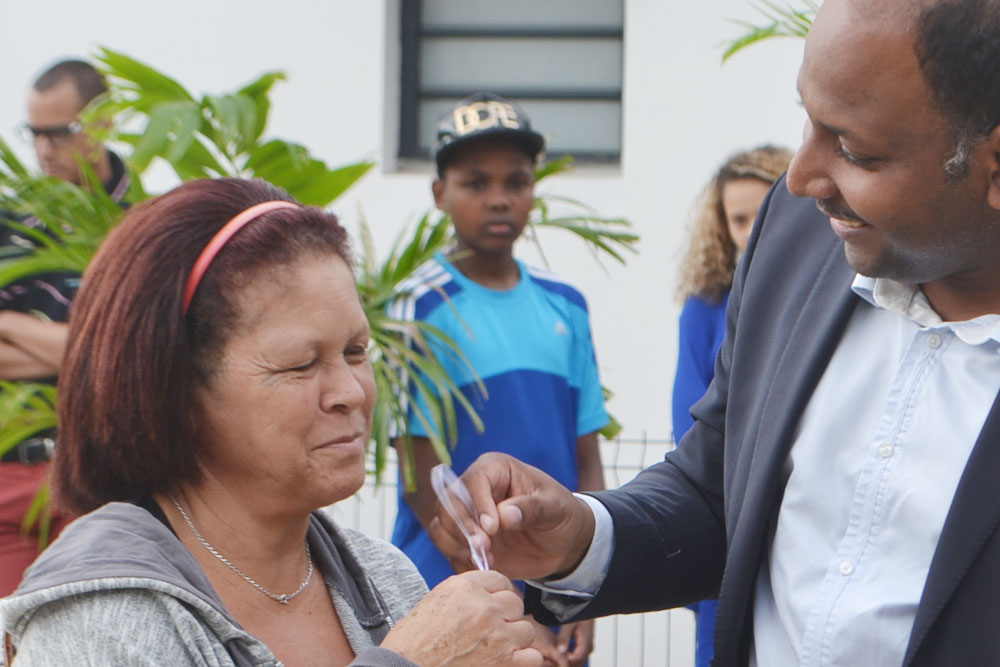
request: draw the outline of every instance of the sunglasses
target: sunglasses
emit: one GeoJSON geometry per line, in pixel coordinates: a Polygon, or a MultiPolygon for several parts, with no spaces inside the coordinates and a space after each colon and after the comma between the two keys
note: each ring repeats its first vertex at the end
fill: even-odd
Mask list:
{"type": "Polygon", "coordinates": [[[65,146],[73,136],[79,133],[83,130],[82,124],[78,121],[74,121],[66,125],[45,127],[36,127],[26,123],[19,127],[19,132],[21,136],[26,142],[33,143],[43,137],[57,147],[65,146]]]}

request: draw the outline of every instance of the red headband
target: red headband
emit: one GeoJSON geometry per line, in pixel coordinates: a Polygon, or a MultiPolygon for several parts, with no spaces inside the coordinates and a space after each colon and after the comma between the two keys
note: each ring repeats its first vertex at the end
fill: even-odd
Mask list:
{"type": "Polygon", "coordinates": [[[182,313],[186,315],[191,301],[207,269],[220,250],[229,240],[234,235],[247,224],[258,217],[273,210],[284,208],[300,208],[298,204],[286,201],[277,200],[260,203],[250,207],[235,216],[220,229],[210,241],[198,257],[187,279],[182,302],[182,313]]]}

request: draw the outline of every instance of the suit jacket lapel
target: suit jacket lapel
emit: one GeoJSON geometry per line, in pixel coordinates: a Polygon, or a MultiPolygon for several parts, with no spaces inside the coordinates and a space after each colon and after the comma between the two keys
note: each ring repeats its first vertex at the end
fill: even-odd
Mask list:
{"type": "MultiPolygon", "coordinates": [[[[833,245],[826,265],[818,276],[813,290],[803,304],[800,315],[789,334],[780,364],[774,376],[771,391],[761,413],[758,433],[754,443],[747,499],[768,488],[783,489],[789,472],[785,465],[801,417],[839,342],[859,299],[850,288],[855,273],[846,263],[840,243],[833,245]],[[763,488],[756,488],[755,481],[760,481],[763,488]]],[[[768,514],[772,514],[777,508],[770,508],[768,514]]]]}
{"type": "Polygon", "coordinates": [[[1000,494],[997,490],[997,472],[1000,467],[1000,396],[998,395],[980,433],[962,476],[944,525],[929,571],[913,627],[904,665],[910,665],[917,650],[948,600],[966,574],[985,543],[995,531],[1000,520],[1000,494]]]}
{"type": "Polygon", "coordinates": [[[729,498],[729,517],[739,516],[732,536],[723,589],[719,612],[720,618],[731,613],[743,616],[736,626],[741,628],[741,663],[747,654],[751,637],[753,592],[758,572],[773,530],[773,523],[789,472],[786,464],[800,418],[840,339],[859,299],[850,288],[855,273],[846,262],[842,245],[834,238],[811,289],[801,301],[799,314],[789,331],[766,398],[761,403],[756,435],[743,446],[741,456],[749,454],[750,460],[740,464],[749,466],[749,472],[737,474],[748,482],[745,492],[729,498]]]}

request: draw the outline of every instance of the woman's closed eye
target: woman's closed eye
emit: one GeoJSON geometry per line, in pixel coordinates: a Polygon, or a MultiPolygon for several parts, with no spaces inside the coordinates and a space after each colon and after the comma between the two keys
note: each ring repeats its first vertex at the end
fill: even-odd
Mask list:
{"type": "Polygon", "coordinates": [[[369,354],[374,347],[372,341],[366,341],[366,342],[348,346],[345,351],[345,355],[349,362],[357,363],[369,360],[369,354]]]}
{"type": "Polygon", "coordinates": [[[285,368],[283,372],[290,373],[302,373],[308,371],[312,369],[316,366],[318,362],[318,358],[314,358],[305,363],[285,368]]]}

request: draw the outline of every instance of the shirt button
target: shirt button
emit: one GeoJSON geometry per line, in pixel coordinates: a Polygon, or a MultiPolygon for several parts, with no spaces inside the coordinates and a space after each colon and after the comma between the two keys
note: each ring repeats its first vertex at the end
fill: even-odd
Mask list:
{"type": "Polygon", "coordinates": [[[839,566],[840,573],[844,576],[849,576],[854,572],[854,567],[851,562],[847,561],[843,561],[839,566]]]}
{"type": "Polygon", "coordinates": [[[894,448],[892,444],[886,443],[881,445],[878,449],[878,453],[880,457],[884,459],[892,456],[894,452],[894,448]]]}
{"type": "Polygon", "coordinates": [[[941,344],[942,342],[940,334],[932,333],[927,338],[927,343],[929,348],[933,349],[937,349],[941,344]]]}

